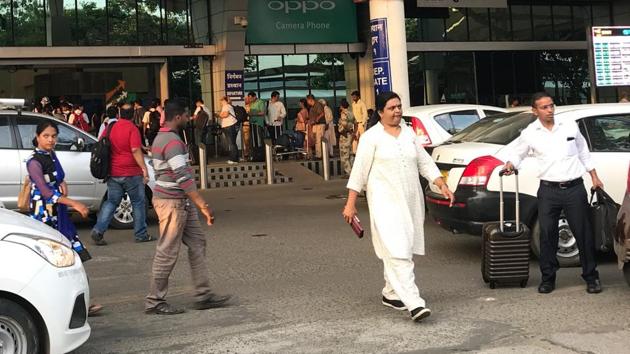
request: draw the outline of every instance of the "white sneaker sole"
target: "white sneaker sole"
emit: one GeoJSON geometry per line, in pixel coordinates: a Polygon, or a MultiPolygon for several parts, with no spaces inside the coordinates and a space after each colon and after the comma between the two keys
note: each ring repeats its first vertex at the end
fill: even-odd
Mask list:
{"type": "Polygon", "coordinates": [[[407,308],[405,306],[401,307],[396,307],[393,305],[384,301],[382,301],[382,304],[385,306],[396,310],[403,311],[407,310],[407,308]]]}
{"type": "Polygon", "coordinates": [[[412,320],[416,322],[420,322],[431,315],[431,310],[427,308],[426,308],[415,314],[417,315],[412,316],[412,320]]]}

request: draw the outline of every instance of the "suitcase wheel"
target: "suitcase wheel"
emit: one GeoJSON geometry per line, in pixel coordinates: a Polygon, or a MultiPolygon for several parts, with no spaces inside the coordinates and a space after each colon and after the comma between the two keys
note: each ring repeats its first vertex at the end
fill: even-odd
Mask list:
{"type": "Polygon", "coordinates": [[[492,281],[490,283],[489,281],[489,286],[491,289],[495,289],[496,287],[496,282],[492,281]]]}
{"type": "Polygon", "coordinates": [[[522,280],[520,283],[520,287],[522,288],[526,288],[527,286],[528,280],[522,280]]]}

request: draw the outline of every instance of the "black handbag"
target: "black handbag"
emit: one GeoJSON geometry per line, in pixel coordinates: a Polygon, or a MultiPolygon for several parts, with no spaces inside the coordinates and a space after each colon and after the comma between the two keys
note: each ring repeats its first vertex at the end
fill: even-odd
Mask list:
{"type": "Polygon", "coordinates": [[[602,188],[591,189],[591,196],[589,204],[591,205],[591,218],[596,249],[603,252],[609,252],[613,249],[614,235],[616,224],[617,215],[620,208],[620,205],[613,200],[602,188]],[[593,201],[593,196],[597,197],[595,201],[593,201]]]}

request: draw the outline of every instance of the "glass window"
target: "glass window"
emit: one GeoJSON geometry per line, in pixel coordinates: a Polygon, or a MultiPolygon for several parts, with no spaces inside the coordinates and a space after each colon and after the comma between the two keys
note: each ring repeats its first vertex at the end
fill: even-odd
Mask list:
{"type": "Polygon", "coordinates": [[[334,84],[332,65],[334,61],[333,55],[321,54],[311,55],[308,56],[309,62],[310,86],[309,84],[310,91],[315,97],[317,99],[324,99],[328,102],[334,102],[335,95],[334,94],[334,89],[333,82],[334,84]]]}
{"type": "Polygon", "coordinates": [[[506,121],[512,122],[510,119],[519,120],[523,120],[527,122],[526,126],[535,119],[532,113],[508,112],[484,119],[482,119],[472,124],[458,133],[452,136],[448,141],[457,142],[464,142],[477,141],[476,139],[484,134],[488,131],[491,130],[500,123],[506,121]]]}
{"type": "Polygon", "coordinates": [[[0,1],[0,46],[8,46],[13,45],[12,18],[11,9],[11,1],[0,1]]]}
{"type": "Polygon", "coordinates": [[[405,21],[405,25],[406,35],[407,41],[414,42],[420,41],[421,39],[419,27],[418,20],[417,18],[406,18],[405,21]]]}
{"type": "Polygon", "coordinates": [[[491,25],[492,41],[507,41],[512,39],[511,33],[510,22],[510,17],[509,8],[490,8],[491,21],[491,25]]]}
{"type": "Polygon", "coordinates": [[[490,34],[489,17],[489,10],[485,8],[469,8],[467,12],[468,13],[469,35],[471,41],[489,41],[490,34]]]}
{"type": "Polygon", "coordinates": [[[19,137],[21,144],[21,149],[32,149],[33,145],[32,141],[35,136],[36,128],[37,124],[44,118],[40,118],[23,116],[17,120],[19,137]]]}
{"type": "Polygon", "coordinates": [[[258,97],[264,100],[269,100],[272,92],[277,91],[283,95],[284,87],[284,78],[282,56],[280,55],[270,55],[266,56],[258,56],[258,64],[259,86],[260,90],[258,94],[258,97]]]}
{"type": "Polygon", "coordinates": [[[562,6],[554,5],[552,8],[553,13],[554,35],[554,40],[564,41],[569,40],[573,37],[573,33],[572,14],[570,6],[562,6]]]}
{"type": "Polygon", "coordinates": [[[245,94],[252,91],[257,92],[259,91],[258,86],[258,75],[257,56],[244,56],[244,88],[245,94]]]}
{"type": "Polygon", "coordinates": [[[5,148],[15,148],[15,144],[12,133],[11,126],[9,122],[9,117],[5,116],[0,116],[0,149],[5,148]]]}
{"type": "Polygon", "coordinates": [[[160,2],[155,0],[138,0],[138,24],[139,42],[143,45],[159,44],[164,43],[163,31],[165,23],[164,20],[164,11],[160,4],[160,2]]]}
{"type": "Polygon", "coordinates": [[[58,132],[57,143],[55,147],[55,151],[78,151],[77,142],[78,142],[78,138],[82,138],[86,143],[92,140],[86,140],[86,136],[75,129],[69,127],[63,124],[58,124],[59,134],[58,132]]]}
{"type": "Polygon", "coordinates": [[[466,19],[466,8],[449,8],[449,16],[446,20],[446,36],[448,41],[468,41],[468,23],[466,19]]]}
{"type": "Polygon", "coordinates": [[[82,0],[78,2],[78,26],[74,37],[78,39],[79,45],[107,45],[107,30],[106,7],[106,0],[82,0]]]}
{"type": "Polygon", "coordinates": [[[304,97],[309,93],[308,78],[308,68],[307,70],[308,60],[307,55],[285,55],[283,58],[284,62],[285,82],[286,91],[285,92],[285,99],[289,116],[290,119],[294,119],[297,113],[299,106],[299,100],[304,97]]]}
{"type": "Polygon", "coordinates": [[[505,101],[503,97],[506,95],[512,95],[514,92],[514,76],[515,70],[512,56],[513,52],[509,51],[492,52],[492,57],[494,69],[493,74],[494,99],[495,102],[500,102],[505,101]]]}
{"type": "Polygon", "coordinates": [[[411,106],[421,105],[425,104],[424,69],[424,57],[423,53],[408,52],[408,66],[409,86],[410,100],[411,106]]]}
{"type": "Polygon", "coordinates": [[[511,13],[512,28],[513,38],[516,41],[531,41],[532,39],[531,7],[528,5],[513,5],[510,7],[511,13]]]}
{"type": "Polygon", "coordinates": [[[448,113],[443,113],[445,114],[435,115],[434,119],[443,129],[452,134],[454,129],[453,124],[448,113]]]}
{"type": "Polygon", "coordinates": [[[551,6],[545,5],[533,5],[532,8],[532,13],[534,33],[534,40],[548,41],[553,40],[552,15],[551,6]]]}
{"type": "Polygon", "coordinates": [[[630,116],[626,115],[619,116],[599,117],[586,119],[587,132],[591,145],[591,150],[595,152],[630,152],[630,116]]]}
{"type": "Polygon", "coordinates": [[[574,32],[571,40],[586,40],[586,33],[587,29],[591,24],[591,8],[588,4],[584,6],[572,6],[573,16],[573,24],[574,32]]]}
{"type": "Polygon", "coordinates": [[[492,110],[483,110],[483,111],[486,116],[490,116],[498,114],[504,113],[504,112],[492,110]]]}
{"type": "Polygon", "coordinates": [[[444,27],[445,25],[444,19],[440,18],[424,18],[419,20],[421,28],[422,36],[423,41],[444,41],[445,29],[444,27]]]}
{"type": "Polygon", "coordinates": [[[519,136],[522,130],[523,130],[532,122],[536,119],[534,115],[530,113],[520,113],[510,117],[500,117],[480,120],[478,124],[483,122],[488,124],[484,125],[488,128],[482,132],[478,133],[473,137],[468,136],[464,141],[470,141],[486,143],[507,145],[519,136]]]}
{"type": "Polygon", "coordinates": [[[170,57],[168,62],[170,74],[169,81],[169,87],[170,97],[174,98],[178,98],[185,102],[190,106],[194,106],[194,100],[201,97],[201,80],[199,64],[199,57],[170,57]]]}
{"type": "Polygon", "coordinates": [[[466,110],[464,111],[459,111],[450,113],[450,116],[453,123],[455,133],[460,131],[464,129],[472,124],[480,120],[479,113],[475,110],[466,110]]]}
{"type": "Polygon", "coordinates": [[[21,0],[19,1],[13,1],[13,16],[15,36],[15,45],[24,46],[42,46],[46,45],[46,18],[44,4],[44,0],[21,0]]]}
{"type": "Polygon", "coordinates": [[[108,0],[109,30],[109,39],[111,45],[131,45],[137,43],[138,36],[136,18],[135,0],[108,0]]]}
{"type": "Polygon", "coordinates": [[[601,5],[592,5],[592,18],[593,26],[607,26],[611,25],[612,21],[611,20],[610,5],[606,4],[601,5]]]}
{"type": "Polygon", "coordinates": [[[185,44],[191,42],[189,35],[189,14],[186,0],[165,0],[166,8],[166,30],[168,44],[185,44]]]}

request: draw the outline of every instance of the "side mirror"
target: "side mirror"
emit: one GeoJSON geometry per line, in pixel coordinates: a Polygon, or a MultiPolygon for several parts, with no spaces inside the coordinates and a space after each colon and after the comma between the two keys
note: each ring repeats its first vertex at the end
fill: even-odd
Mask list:
{"type": "Polygon", "coordinates": [[[82,137],[78,137],[76,142],[75,144],[77,148],[78,151],[84,151],[85,146],[85,142],[83,138],[82,137]]]}

